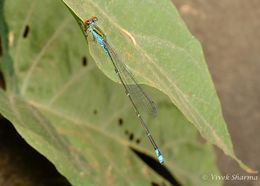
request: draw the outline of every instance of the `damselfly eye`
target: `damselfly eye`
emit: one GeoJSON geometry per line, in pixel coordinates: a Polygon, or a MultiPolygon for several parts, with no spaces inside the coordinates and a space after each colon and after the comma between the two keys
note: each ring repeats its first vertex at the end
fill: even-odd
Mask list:
{"type": "Polygon", "coordinates": [[[96,17],[92,17],[92,19],[94,22],[98,21],[98,18],[96,17]]]}
{"type": "Polygon", "coordinates": [[[89,20],[88,19],[84,21],[83,24],[85,27],[89,25],[89,20]]]}

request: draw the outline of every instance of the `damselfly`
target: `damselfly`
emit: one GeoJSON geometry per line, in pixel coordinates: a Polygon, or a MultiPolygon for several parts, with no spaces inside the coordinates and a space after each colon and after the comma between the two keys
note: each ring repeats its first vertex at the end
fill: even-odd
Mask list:
{"type": "Polygon", "coordinates": [[[145,107],[148,111],[153,113],[156,112],[156,109],[153,102],[141,87],[136,81],[131,73],[123,62],[119,60],[116,54],[112,48],[109,44],[103,31],[98,27],[96,23],[98,19],[96,17],[92,17],[83,22],[83,29],[86,36],[90,34],[92,35],[93,39],[104,51],[111,61],[114,67],[116,73],[118,77],[125,89],[126,93],[130,100],[140,121],[140,122],[144,129],[148,138],[150,141],[155,151],[156,156],[161,164],[164,162],[164,159],[150,132],[139,110],[140,110],[139,106],[141,101],[141,106],[145,107]]]}

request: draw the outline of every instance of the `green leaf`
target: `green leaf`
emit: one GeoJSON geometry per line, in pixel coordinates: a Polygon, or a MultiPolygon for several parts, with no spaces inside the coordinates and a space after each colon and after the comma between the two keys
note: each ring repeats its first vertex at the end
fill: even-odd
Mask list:
{"type": "MultiPolygon", "coordinates": [[[[9,48],[8,43],[8,29],[6,25],[4,13],[3,9],[5,1],[0,1],[0,68],[2,73],[4,74],[6,81],[11,82],[9,83],[13,86],[11,87],[7,87],[7,89],[12,89],[12,91],[16,91],[17,90],[16,83],[16,77],[14,73],[14,70],[13,63],[10,56],[8,48],[9,48]]],[[[10,37],[9,38],[10,40],[10,37]]]]}
{"type": "MultiPolygon", "coordinates": [[[[209,142],[216,145],[228,155],[237,161],[242,168],[248,172],[255,172],[244,164],[234,155],[232,143],[221,110],[221,106],[205,62],[201,46],[199,42],[190,33],[170,0],[156,1],[125,1],[115,0],[105,2],[101,0],[83,0],[79,1],[67,0],[63,0],[70,9],[79,19],[83,20],[92,16],[97,16],[100,21],[98,22],[99,26],[107,35],[108,40],[120,55],[121,59],[125,62],[140,81],[140,82],[156,88],[166,94],[170,99],[184,115],[197,129],[204,138],[209,142]]],[[[89,37],[90,52],[98,66],[107,76],[116,81],[117,79],[112,68],[107,65],[100,64],[105,60],[98,47],[89,37]]]]}
{"type": "MultiPolygon", "coordinates": [[[[36,149],[54,163],[59,172],[66,176],[71,183],[78,186],[95,185],[149,185],[153,182],[161,184],[170,185],[170,180],[157,174],[137,157],[128,147],[134,148],[141,152],[154,157],[153,151],[120,84],[114,83],[103,75],[96,67],[88,52],[86,42],[77,24],[64,6],[58,1],[49,0],[43,1],[33,1],[25,0],[20,3],[14,0],[5,1],[4,13],[8,27],[5,37],[9,36],[9,46],[7,52],[14,65],[15,75],[18,81],[7,80],[8,88],[17,82],[18,92],[10,88],[7,92],[0,90],[0,113],[6,118],[11,121],[17,130],[30,145],[36,149]],[[87,66],[81,65],[84,55],[88,60],[87,66]],[[129,134],[133,135],[133,140],[129,140],[129,134]],[[123,125],[118,125],[119,121],[123,121],[123,125]],[[27,27],[28,33],[24,34],[27,27]]],[[[165,165],[170,172],[177,180],[185,185],[221,185],[221,181],[203,180],[202,176],[206,174],[219,174],[215,164],[215,158],[212,146],[206,143],[202,144],[198,142],[196,131],[179,111],[170,102],[165,96],[154,90],[147,90],[155,95],[158,106],[158,117],[154,119],[149,118],[149,126],[165,157],[165,165]]],[[[7,63],[11,62],[4,58],[1,62],[7,63]]]]}

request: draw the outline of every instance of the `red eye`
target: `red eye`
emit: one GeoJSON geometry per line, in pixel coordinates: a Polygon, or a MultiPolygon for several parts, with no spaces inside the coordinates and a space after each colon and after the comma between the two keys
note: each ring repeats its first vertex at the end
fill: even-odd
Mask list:
{"type": "Polygon", "coordinates": [[[86,19],[83,24],[85,25],[83,26],[88,26],[89,24],[89,19],[86,19]]]}
{"type": "Polygon", "coordinates": [[[83,26],[88,26],[90,23],[98,21],[98,18],[94,16],[93,15],[90,19],[86,19],[83,24],[85,25],[83,26]]]}

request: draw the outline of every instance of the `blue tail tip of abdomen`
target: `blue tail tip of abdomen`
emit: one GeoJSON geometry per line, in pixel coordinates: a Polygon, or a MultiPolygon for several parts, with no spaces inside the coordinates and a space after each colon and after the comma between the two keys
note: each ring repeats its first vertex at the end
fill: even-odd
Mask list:
{"type": "Polygon", "coordinates": [[[159,149],[155,149],[155,151],[157,158],[161,165],[162,164],[164,163],[164,159],[159,149]]]}
{"type": "Polygon", "coordinates": [[[164,159],[162,155],[161,154],[158,158],[158,159],[161,165],[162,164],[164,163],[164,159]]]}

